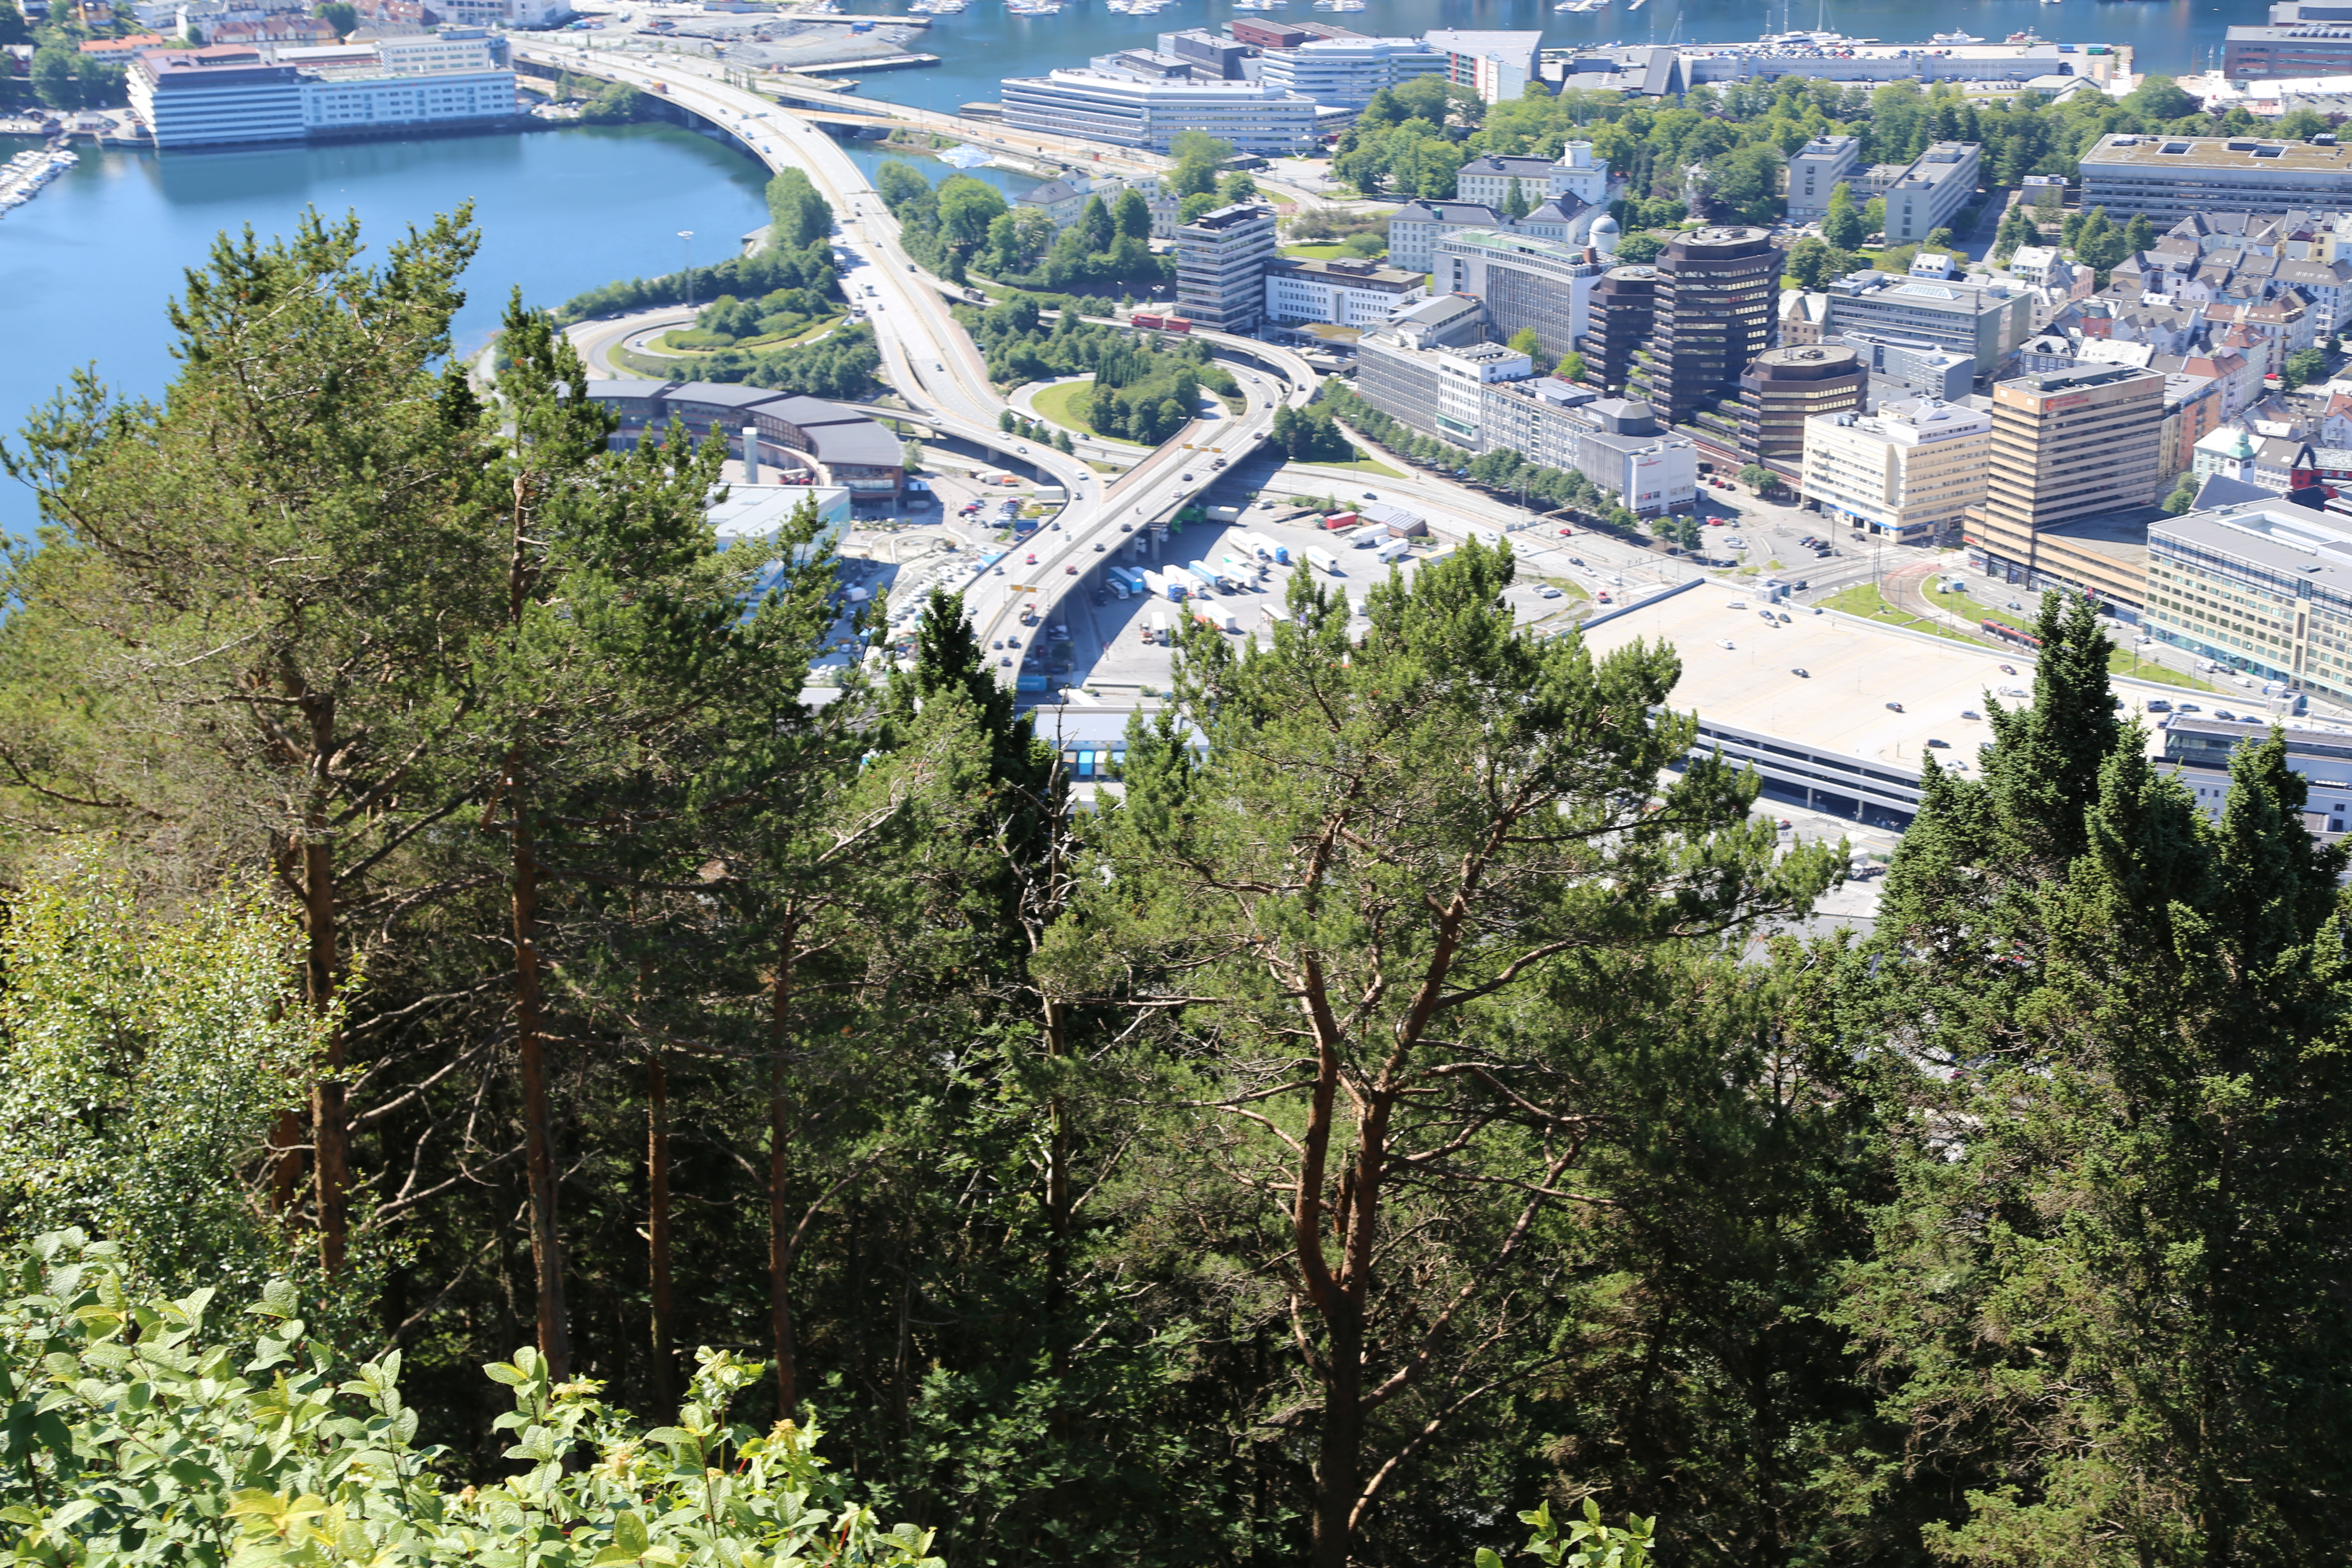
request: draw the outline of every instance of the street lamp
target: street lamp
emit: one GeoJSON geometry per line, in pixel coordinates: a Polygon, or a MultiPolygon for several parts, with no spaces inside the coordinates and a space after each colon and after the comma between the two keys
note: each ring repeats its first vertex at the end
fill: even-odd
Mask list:
{"type": "Polygon", "coordinates": [[[693,310],[693,281],[690,258],[690,241],[695,231],[682,230],[677,233],[682,243],[682,257],[686,288],[688,309],[693,310]]]}

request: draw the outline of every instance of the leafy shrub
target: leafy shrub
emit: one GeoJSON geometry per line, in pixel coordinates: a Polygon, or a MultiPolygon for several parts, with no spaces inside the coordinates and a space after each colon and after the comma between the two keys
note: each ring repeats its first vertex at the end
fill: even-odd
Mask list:
{"type": "Polygon", "coordinates": [[[498,1482],[453,1490],[436,1471],[437,1450],[414,1447],[418,1417],[400,1398],[400,1352],[350,1367],[335,1347],[310,1337],[293,1287],[278,1281],[249,1311],[261,1326],[233,1335],[208,1321],[209,1289],[172,1300],[131,1294],[114,1246],[71,1230],[45,1235],[12,1271],[22,1293],[0,1307],[0,1402],[8,1407],[0,1458],[0,1510],[19,1563],[99,1568],[180,1563],[261,1568],[420,1568],[464,1563],[558,1568],[813,1568],[818,1564],[940,1568],[928,1533],[904,1524],[886,1532],[815,1455],[819,1428],[783,1421],[763,1435],[729,1418],[731,1404],[765,1369],[707,1347],[676,1424],[646,1431],[600,1401],[593,1380],[551,1384],[545,1361],[528,1347],[484,1372],[514,1390],[514,1408],[493,1424],[516,1436],[505,1455],[523,1468],[498,1482]]]}

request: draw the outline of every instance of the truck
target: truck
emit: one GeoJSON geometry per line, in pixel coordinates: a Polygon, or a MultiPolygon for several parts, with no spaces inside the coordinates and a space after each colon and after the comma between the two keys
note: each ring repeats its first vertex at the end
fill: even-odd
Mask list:
{"type": "Polygon", "coordinates": [[[1255,556],[1229,553],[1221,556],[1218,564],[1222,575],[1231,579],[1236,585],[1247,585],[1255,576],[1258,567],[1255,556]]]}
{"type": "Polygon", "coordinates": [[[1234,521],[1239,520],[1242,514],[1242,509],[1236,506],[1225,505],[1213,505],[1207,508],[1207,515],[1212,521],[1234,521]]]}
{"type": "Polygon", "coordinates": [[[1222,630],[1223,614],[1216,606],[1203,601],[1194,601],[1187,607],[1193,619],[1213,629],[1222,630]]]}
{"type": "Polygon", "coordinates": [[[1016,690],[1020,692],[1044,692],[1047,688],[1047,677],[1043,671],[1022,670],[1016,678],[1016,690]]]}
{"type": "Polygon", "coordinates": [[[1409,556],[1412,551],[1409,539],[1400,537],[1391,539],[1380,544],[1374,552],[1376,560],[1385,564],[1396,563],[1409,556]]]}
{"type": "Polygon", "coordinates": [[[1279,564],[1288,564],[1289,557],[1287,547],[1259,532],[1249,532],[1242,535],[1240,542],[1261,559],[1279,564]]]}
{"type": "Polygon", "coordinates": [[[1144,573],[1148,595],[1180,602],[1187,596],[1187,587],[1173,575],[1148,570],[1144,573]]]}
{"type": "Polygon", "coordinates": [[[1327,531],[1338,531],[1355,526],[1360,521],[1358,512],[1349,510],[1331,513],[1323,518],[1321,525],[1327,531]]]}
{"type": "Polygon", "coordinates": [[[1129,585],[1124,574],[1115,570],[1105,573],[1107,584],[1118,601],[1124,602],[1130,597],[1129,585]]]}
{"type": "Polygon", "coordinates": [[[1213,591],[1220,585],[1219,576],[1200,561],[1184,564],[1182,570],[1201,584],[1202,592],[1213,591]]]}
{"type": "Polygon", "coordinates": [[[1138,310],[1131,313],[1129,320],[1132,326],[1141,329],[1157,331],[1162,329],[1164,319],[1160,313],[1147,312],[1138,310]]]}
{"type": "Polygon", "coordinates": [[[1318,547],[1308,547],[1305,552],[1307,560],[1311,566],[1329,575],[1336,576],[1342,575],[1337,557],[1318,547]]]}
{"type": "Polygon", "coordinates": [[[1150,591],[1143,571],[1137,568],[1114,566],[1108,569],[1112,577],[1123,577],[1127,584],[1129,593],[1137,596],[1148,596],[1150,591]]]}
{"type": "Polygon", "coordinates": [[[1151,615],[1145,640],[1161,645],[1168,642],[1169,622],[1166,612],[1157,610],[1151,615]]]}

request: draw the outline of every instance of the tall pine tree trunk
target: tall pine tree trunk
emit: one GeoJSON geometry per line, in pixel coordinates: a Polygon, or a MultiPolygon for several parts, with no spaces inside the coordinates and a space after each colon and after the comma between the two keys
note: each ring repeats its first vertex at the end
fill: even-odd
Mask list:
{"type": "Polygon", "coordinates": [[[651,1316],[652,1395],[656,1418],[667,1422],[675,1415],[675,1384],[672,1340],[669,1134],[666,1068],[661,1052],[657,1048],[647,1055],[648,1142],[647,1155],[649,1202],[647,1230],[651,1316]]]}
{"type": "MultiPolygon", "coordinates": [[[[330,1277],[341,1273],[346,1260],[348,1161],[345,1095],[341,1076],[344,1066],[344,1037],[340,1026],[329,1029],[320,1044],[312,1097],[315,1195],[321,1268],[330,1277]]],[[[333,1006],[339,942],[332,847],[324,824],[314,821],[303,848],[305,921],[308,934],[305,971],[309,1001],[315,1013],[324,1016],[333,1006]]]]}
{"type": "Polygon", "coordinates": [[[509,782],[509,797],[512,815],[511,900],[515,949],[516,1016],[519,1069],[522,1089],[539,1348],[555,1382],[570,1377],[570,1353],[546,1072],[541,984],[535,938],[541,875],[530,816],[509,782]]]}
{"type": "Polygon", "coordinates": [[[785,1214],[789,1139],[785,1088],[785,1059],[796,939],[796,917],[789,904],[778,941],[776,967],[772,988],[770,1089],[769,1250],[772,1288],[772,1329],[781,1418],[794,1419],[797,1398],[796,1347],[788,1291],[793,1237],[785,1214]]]}

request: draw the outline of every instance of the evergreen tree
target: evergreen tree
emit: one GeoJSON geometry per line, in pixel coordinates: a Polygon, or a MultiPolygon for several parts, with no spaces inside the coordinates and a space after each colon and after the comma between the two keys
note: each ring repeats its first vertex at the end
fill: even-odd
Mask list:
{"type": "Polygon", "coordinates": [[[1843,181],[1833,187],[1822,226],[1822,237],[1829,245],[1841,250],[1853,250],[1863,243],[1867,231],[1853,201],[1850,186],[1843,181]]]}

